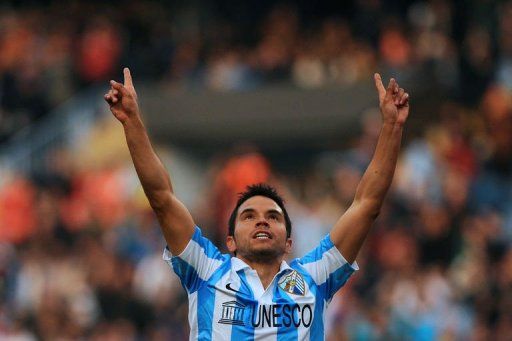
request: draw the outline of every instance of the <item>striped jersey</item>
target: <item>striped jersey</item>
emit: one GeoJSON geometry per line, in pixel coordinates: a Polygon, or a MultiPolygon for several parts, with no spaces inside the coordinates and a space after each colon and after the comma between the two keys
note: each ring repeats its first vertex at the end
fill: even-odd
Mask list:
{"type": "Polygon", "coordinates": [[[166,247],[163,257],[179,277],[188,294],[189,308],[190,340],[325,340],[324,319],[326,308],[333,296],[345,283],[354,271],[358,269],[357,264],[349,264],[334,245],[328,234],[318,246],[303,257],[295,259],[289,263],[283,261],[278,272],[268,287],[264,288],[256,271],[240,259],[227,254],[223,254],[206,238],[202,235],[201,230],[197,225],[193,236],[181,255],[173,256],[166,247]]]}

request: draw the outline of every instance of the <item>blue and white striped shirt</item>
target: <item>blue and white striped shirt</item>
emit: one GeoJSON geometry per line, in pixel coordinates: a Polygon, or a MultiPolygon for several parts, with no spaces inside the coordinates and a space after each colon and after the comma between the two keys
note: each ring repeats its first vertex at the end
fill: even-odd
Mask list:
{"type": "Polygon", "coordinates": [[[327,235],[316,248],[303,257],[295,259],[289,264],[283,261],[279,271],[266,290],[262,285],[257,273],[241,260],[228,254],[222,254],[207,238],[203,237],[200,228],[196,226],[194,236],[180,255],[174,257],[166,247],[163,257],[179,277],[188,294],[189,308],[190,340],[325,340],[324,317],[327,306],[333,296],[345,283],[354,271],[358,270],[357,263],[349,265],[327,235]]]}

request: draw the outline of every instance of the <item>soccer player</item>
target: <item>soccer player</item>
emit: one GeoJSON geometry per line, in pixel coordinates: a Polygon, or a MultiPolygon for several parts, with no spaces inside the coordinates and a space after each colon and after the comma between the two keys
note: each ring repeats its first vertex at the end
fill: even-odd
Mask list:
{"type": "Polygon", "coordinates": [[[157,217],[167,244],[163,256],[179,277],[188,294],[190,334],[190,340],[321,340],[325,339],[324,314],[331,299],[357,268],[356,257],[373,222],[379,213],[383,200],[392,180],[400,147],[403,127],[409,112],[409,95],[391,78],[386,89],[379,74],[374,75],[382,117],[382,126],[374,155],[357,188],[354,201],[316,248],[304,256],[287,263],[284,258],[292,249],[291,223],[282,199],[273,188],[262,184],[251,186],[241,194],[229,220],[229,231],[226,242],[231,254],[223,254],[204,236],[187,209],[175,195],[168,173],[154,151],[141,118],[130,71],[124,68],[124,84],[111,81],[111,88],[105,97],[114,116],[122,123],[131,157],[146,195],[157,217]]]}

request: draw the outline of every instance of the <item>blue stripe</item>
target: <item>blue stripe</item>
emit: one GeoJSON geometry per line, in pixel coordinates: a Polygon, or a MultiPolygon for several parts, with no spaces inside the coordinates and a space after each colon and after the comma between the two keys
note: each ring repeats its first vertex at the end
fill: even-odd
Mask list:
{"type": "MultiPolygon", "coordinates": [[[[181,284],[186,289],[189,294],[196,292],[200,287],[206,283],[199,275],[193,266],[184,260],[177,256],[173,256],[171,260],[173,267],[173,269],[181,280],[181,284]]],[[[224,261],[226,260],[216,247],[206,238],[202,236],[201,229],[196,225],[192,240],[195,242],[203,249],[207,257],[224,261]]]]}
{"type": "Polygon", "coordinates": [[[173,257],[171,260],[173,267],[173,269],[180,279],[182,286],[186,289],[189,294],[193,293],[198,290],[206,282],[201,279],[196,271],[192,266],[182,259],[178,257],[173,257]]]}
{"type": "Polygon", "coordinates": [[[244,313],[244,318],[245,326],[232,325],[232,329],[231,340],[234,341],[250,340],[254,340],[254,328],[251,322],[251,312],[257,311],[257,303],[254,298],[254,294],[250,286],[247,281],[244,270],[238,270],[237,273],[241,280],[241,284],[238,290],[244,295],[236,294],[236,301],[246,306],[244,313]]]}
{"type": "Polygon", "coordinates": [[[354,273],[354,269],[347,263],[332,273],[331,273],[325,283],[320,286],[321,287],[325,286],[325,290],[326,300],[329,302],[337,291],[346,283],[349,277],[354,273]]]}
{"type": "Polygon", "coordinates": [[[202,236],[202,232],[200,228],[196,225],[195,230],[195,231],[192,237],[192,240],[196,242],[204,251],[207,257],[213,259],[223,260],[223,256],[215,245],[208,239],[202,236]]]}
{"type": "Polygon", "coordinates": [[[304,291],[305,287],[304,288],[304,283],[302,281],[298,280],[296,280],[296,284],[295,285],[302,291],[304,291]]]}
{"type": "Polygon", "coordinates": [[[315,297],[315,304],[314,317],[312,323],[310,327],[310,340],[325,340],[324,323],[324,319],[323,312],[325,301],[324,294],[323,296],[322,291],[318,288],[310,274],[303,268],[298,264],[293,264],[293,261],[291,266],[300,273],[303,277],[309,288],[309,290],[315,297]]]}
{"type": "MultiPolygon", "coordinates": [[[[293,307],[296,303],[292,298],[279,287],[278,282],[280,280],[276,277],[276,284],[274,290],[273,301],[279,306],[290,305],[288,306],[293,307]]],[[[292,340],[298,340],[298,332],[297,328],[293,323],[288,327],[281,323],[282,327],[278,327],[277,336],[277,341],[292,340]]],[[[294,321],[298,321],[300,317],[295,309],[295,311],[293,311],[294,317],[293,316],[294,321]]]]}
{"type": "Polygon", "coordinates": [[[305,264],[315,262],[321,259],[324,253],[330,249],[335,246],[334,245],[330,238],[330,236],[328,233],[321,241],[319,245],[304,256],[300,259],[300,263],[305,264]]]}
{"type": "Polygon", "coordinates": [[[215,271],[208,281],[206,285],[201,287],[198,292],[197,299],[197,312],[198,334],[198,340],[208,341],[212,339],[212,328],[216,290],[215,285],[231,268],[231,261],[226,261],[215,271]]]}

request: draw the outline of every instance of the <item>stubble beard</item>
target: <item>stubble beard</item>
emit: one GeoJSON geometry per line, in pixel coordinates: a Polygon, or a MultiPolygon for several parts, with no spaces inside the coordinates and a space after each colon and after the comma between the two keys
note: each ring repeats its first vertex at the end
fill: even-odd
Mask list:
{"type": "Polygon", "coordinates": [[[274,262],[285,254],[285,250],[280,248],[266,248],[268,249],[256,250],[248,250],[240,255],[250,261],[255,263],[266,264],[274,263],[274,262]]]}

